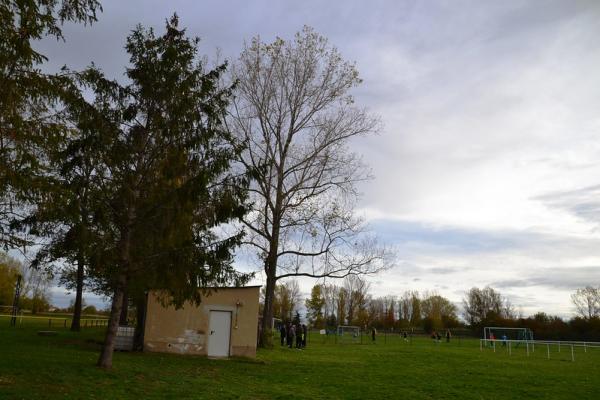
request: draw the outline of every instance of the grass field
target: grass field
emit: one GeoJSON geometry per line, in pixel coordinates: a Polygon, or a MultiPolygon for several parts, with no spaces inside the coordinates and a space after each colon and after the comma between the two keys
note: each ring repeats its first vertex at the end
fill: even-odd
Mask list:
{"type": "Polygon", "coordinates": [[[600,349],[576,350],[574,363],[569,350],[559,353],[553,347],[550,360],[546,360],[546,349],[539,349],[527,357],[523,348],[513,349],[512,357],[503,349],[480,351],[478,340],[464,340],[436,345],[426,338],[415,339],[410,345],[397,337],[378,338],[378,344],[341,344],[326,343],[317,335],[313,334],[306,350],[279,348],[259,351],[257,359],[210,360],[206,358],[144,353],[115,353],[113,371],[104,371],[95,367],[104,328],[89,328],[78,334],[58,328],[58,335],[50,337],[37,336],[37,331],[47,327],[31,323],[17,328],[9,328],[7,321],[0,321],[0,399],[140,399],[186,398],[297,399],[534,399],[596,399],[600,394],[600,349]]]}

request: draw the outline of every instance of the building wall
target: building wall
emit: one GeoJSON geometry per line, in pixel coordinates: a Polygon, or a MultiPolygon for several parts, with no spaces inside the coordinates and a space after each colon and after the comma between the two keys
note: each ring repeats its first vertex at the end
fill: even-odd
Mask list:
{"type": "Polygon", "coordinates": [[[197,306],[188,302],[180,309],[176,310],[173,306],[163,307],[158,298],[158,292],[149,292],[148,299],[144,338],[144,351],[184,354],[206,355],[208,350],[209,322],[210,310],[231,311],[230,356],[255,357],[256,353],[259,295],[260,286],[236,288],[221,288],[207,296],[203,296],[201,304],[197,306]]]}

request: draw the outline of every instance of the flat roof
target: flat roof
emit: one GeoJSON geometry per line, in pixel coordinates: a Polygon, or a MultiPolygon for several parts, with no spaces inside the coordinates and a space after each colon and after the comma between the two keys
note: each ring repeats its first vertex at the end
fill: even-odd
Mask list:
{"type": "MultiPolygon", "coordinates": [[[[198,288],[199,290],[204,289],[216,289],[220,290],[227,289],[240,289],[259,288],[263,286],[261,285],[253,285],[251,286],[209,286],[202,288],[198,288]]],[[[156,291],[167,290],[169,289],[163,288],[156,288],[154,289],[150,289],[150,291],[156,291]]]]}

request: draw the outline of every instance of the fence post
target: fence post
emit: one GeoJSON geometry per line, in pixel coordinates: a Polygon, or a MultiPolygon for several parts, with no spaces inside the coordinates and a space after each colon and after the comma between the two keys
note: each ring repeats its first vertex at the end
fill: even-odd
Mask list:
{"type": "Polygon", "coordinates": [[[509,340],[508,344],[508,348],[509,356],[511,355],[511,343],[509,340]]]}
{"type": "Polygon", "coordinates": [[[559,340],[558,345],[558,351],[560,354],[561,350],[561,343],[559,340]]]}
{"type": "Polygon", "coordinates": [[[496,351],[496,343],[494,339],[493,344],[493,348],[495,354],[496,351]]]}
{"type": "Polygon", "coordinates": [[[550,359],[550,356],[549,343],[547,343],[547,358],[550,359]]]}
{"type": "Polygon", "coordinates": [[[571,345],[571,352],[572,360],[574,363],[574,347],[572,343],[571,345]]]}
{"type": "Polygon", "coordinates": [[[587,349],[585,341],[583,345],[584,347],[584,353],[587,353],[587,349]]]}
{"type": "Polygon", "coordinates": [[[527,356],[529,356],[529,343],[527,340],[526,344],[527,356]]]}

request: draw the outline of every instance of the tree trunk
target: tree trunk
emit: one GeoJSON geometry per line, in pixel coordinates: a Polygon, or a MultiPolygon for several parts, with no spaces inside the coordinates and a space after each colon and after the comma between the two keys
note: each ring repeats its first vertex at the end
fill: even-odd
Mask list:
{"type": "Polygon", "coordinates": [[[272,327],[274,298],[275,294],[278,253],[279,227],[279,221],[275,220],[273,225],[273,229],[269,246],[269,253],[265,261],[265,272],[267,276],[267,283],[265,293],[265,301],[260,336],[261,334],[260,343],[261,347],[272,347],[272,327]]]}
{"type": "Polygon", "coordinates": [[[273,306],[275,293],[278,256],[280,227],[281,221],[281,215],[283,182],[282,178],[283,172],[279,170],[279,175],[275,205],[272,217],[273,223],[269,243],[269,252],[265,260],[265,271],[267,278],[267,283],[265,293],[265,301],[260,335],[260,343],[261,347],[271,347],[273,338],[272,334],[273,306]]]}
{"type": "Polygon", "coordinates": [[[128,219],[126,225],[122,228],[119,246],[119,253],[120,262],[115,290],[112,301],[109,323],[106,333],[105,339],[97,366],[109,370],[112,366],[112,360],[114,348],[114,344],[119,322],[123,300],[126,295],[130,262],[131,230],[132,223],[135,214],[131,208],[128,214],[128,219]]]}
{"type": "Polygon", "coordinates": [[[76,297],[74,306],[73,317],[70,330],[73,331],[80,331],[80,324],[82,309],[82,296],[84,280],[84,261],[79,253],[77,261],[76,290],[76,297]]]}
{"type": "Polygon", "coordinates": [[[260,347],[270,347],[272,344],[272,334],[273,308],[274,293],[276,284],[275,273],[275,268],[267,267],[268,272],[264,303],[263,316],[261,323],[261,328],[260,347]]]}
{"type": "Polygon", "coordinates": [[[143,351],[143,347],[145,322],[146,314],[147,298],[147,294],[146,294],[136,301],[136,324],[134,336],[134,350],[139,351],[143,351]]]}
{"type": "Polygon", "coordinates": [[[125,326],[129,325],[128,324],[129,299],[126,287],[124,290],[121,308],[119,320],[119,325],[125,326]]]}
{"type": "Polygon", "coordinates": [[[112,367],[112,361],[116,334],[118,329],[120,313],[125,290],[124,289],[126,285],[126,275],[122,272],[119,277],[117,285],[112,299],[111,312],[103,346],[97,365],[102,368],[109,369],[112,367]]]}

